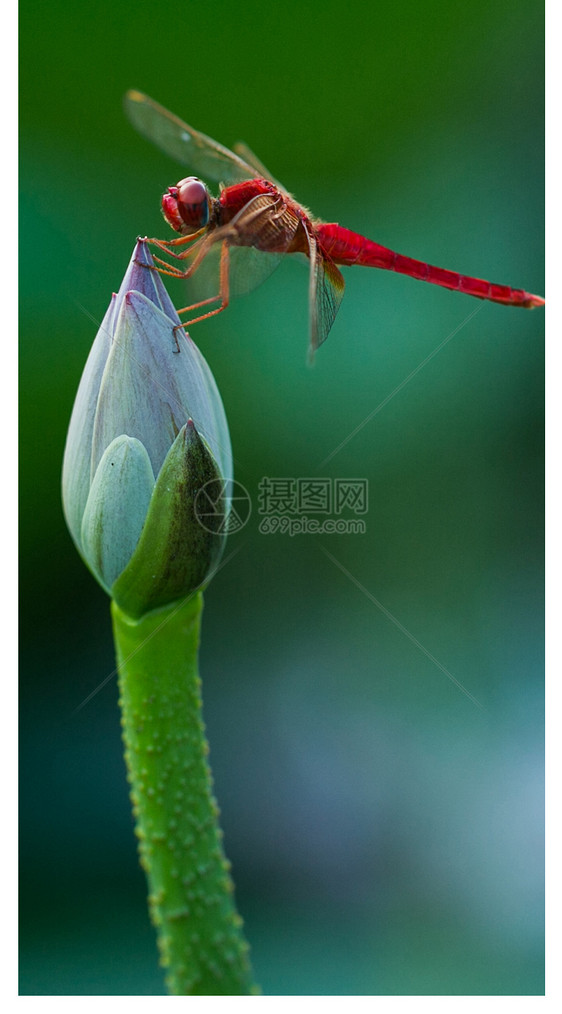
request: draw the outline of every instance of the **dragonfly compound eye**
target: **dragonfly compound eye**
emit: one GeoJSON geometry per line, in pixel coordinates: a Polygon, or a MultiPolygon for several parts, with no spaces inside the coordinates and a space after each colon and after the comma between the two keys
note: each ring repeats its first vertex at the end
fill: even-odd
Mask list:
{"type": "Polygon", "coordinates": [[[209,223],[209,198],[207,189],[204,183],[196,177],[189,177],[179,182],[177,189],[177,207],[185,225],[194,231],[197,231],[209,223]]]}

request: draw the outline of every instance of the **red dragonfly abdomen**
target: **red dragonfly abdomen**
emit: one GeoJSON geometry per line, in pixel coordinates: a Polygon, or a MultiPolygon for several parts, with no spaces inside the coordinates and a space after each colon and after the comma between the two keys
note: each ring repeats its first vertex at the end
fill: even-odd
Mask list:
{"type": "Polygon", "coordinates": [[[389,270],[483,299],[505,304],[532,308],[544,305],[545,300],[523,290],[497,284],[436,267],[412,258],[404,256],[334,223],[317,223],[314,228],[323,249],[336,263],[349,266],[355,264],[389,270]]]}

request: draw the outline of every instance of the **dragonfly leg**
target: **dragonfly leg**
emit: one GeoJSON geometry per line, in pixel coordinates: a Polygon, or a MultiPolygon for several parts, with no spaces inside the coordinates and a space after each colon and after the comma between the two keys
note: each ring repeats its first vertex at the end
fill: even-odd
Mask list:
{"type": "MultiPolygon", "coordinates": [[[[174,330],[178,331],[179,327],[186,328],[191,325],[218,314],[228,307],[229,303],[229,248],[227,242],[223,242],[221,248],[219,290],[217,295],[190,305],[177,311],[179,315],[193,312],[220,300],[220,305],[209,311],[192,318],[181,325],[177,325],[174,330]]],[[[205,250],[196,260],[182,277],[187,277],[195,271],[207,251],[205,250]]]]}
{"type": "MultiPolygon", "coordinates": [[[[192,236],[180,237],[179,242],[182,246],[189,242],[194,244],[186,250],[176,251],[171,249],[166,245],[168,241],[163,241],[150,239],[147,242],[161,250],[169,256],[179,260],[184,260],[193,256],[205,238],[198,234],[192,236]],[[193,243],[194,240],[198,240],[198,242],[193,243]]],[[[172,267],[166,262],[156,256],[153,258],[168,267],[172,267]]],[[[172,270],[183,273],[179,267],[172,270]]],[[[173,244],[177,241],[173,240],[168,243],[173,244]]]]}
{"type": "MultiPolygon", "coordinates": [[[[183,259],[193,255],[196,251],[198,244],[186,251],[179,254],[173,251],[168,249],[167,243],[178,243],[183,244],[188,243],[201,236],[198,234],[193,236],[181,237],[177,240],[165,241],[166,240],[147,239],[144,241],[162,250],[169,255],[179,259],[183,259]]],[[[156,271],[160,274],[166,274],[172,277],[176,277],[181,278],[186,277],[186,272],[179,267],[170,264],[161,258],[155,255],[153,260],[159,263],[152,265],[148,265],[143,262],[138,262],[150,270],[156,271]]]]}
{"type": "MultiPolygon", "coordinates": [[[[171,256],[183,261],[189,257],[194,257],[203,245],[204,251],[203,256],[207,253],[210,245],[208,241],[208,237],[203,237],[199,235],[199,242],[195,243],[190,249],[177,253],[164,246],[167,241],[151,240],[146,241],[171,256]]],[[[154,255],[155,264],[150,268],[161,274],[165,274],[177,278],[189,278],[194,269],[193,265],[186,269],[182,269],[179,265],[175,266],[164,260],[156,255],[154,255]]],[[[180,237],[179,243],[191,242],[198,237],[189,235],[188,237],[180,237]]],[[[197,257],[197,266],[201,263],[202,257],[197,257]]],[[[171,243],[176,242],[172,239],[171,243]]]]}
{"type": "MultiPolygon", "coordinates": [[[[153,259],[164,267],[155,266],[155,270],[161,273],[184,279],[189,279],[194,273],[200,265],[211,248],[217,241],[216,233],[201,238],[200,241],[188,250],[178,254],[173,254],[179,259],[184,260],[190,258],[191,262],[187,268],[183,269],[179,267],[175,267],[157,256],[153,259]]],[[[228,263],[228,254],[224,254],[228,246],[226,239],[223,239],[221,250],[221,264],[220,271],[222,280],[223,264],[223,259],[226,257],[228,263]]],[[[221,297],[222,288],[218,295],[205,302],[211,302],[221,297]]],[[[198,306],[201,304],[194,304],[198,306]]]]}
{"type": "Polygon", "coordinates": [[[170,264],[158,256],[154,256],[155,263],[153,269],[160,274],[165,274],[173,277],[185,279],[191,272],[188,273],[181,268],[170,264]]]}
{"type": "MultiPolygon", "coordinates": [[[[189,235],[176,237],[169,240],[162,240],[154,238],[149,238],[145,241],[150,244],[158,247],[171,256],[178,257],[182,257],[182,253],[178,254],[168,248],[172,247],[183,246],[194,242],[194,241],[202,238],[206,230],[203,228],[194,233],[189,235]]],[[[183,256],[189,255],[184,253],[183,256]]]]}
{"type": "MultiPolygon", "coordinates": [[[[154,260],[159,266],[155,265],[154,269],[161,273],[180,278],[189,278],[201,263],[211,247],[217,241],[216,234],[201,235],[202,229],[197,235],[185,237],[180,237],[179,243],[186,243],[198,239],[189,249],[178,252],[170,250],[162,244],[168,241],[147,240],[167,254],[179,260],[193,259],[190,265],[185,269],[175,266],[155,255],[154,260]]],[[[175,243],[173,239],[170,243],[175,243]]]]}

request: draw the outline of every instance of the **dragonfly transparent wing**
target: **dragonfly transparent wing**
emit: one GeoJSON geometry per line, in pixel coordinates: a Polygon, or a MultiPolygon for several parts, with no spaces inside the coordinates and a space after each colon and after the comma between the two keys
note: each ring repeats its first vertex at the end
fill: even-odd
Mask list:
{"type": "MultiPolygon", "coordinates": [[[[278,253],[266,253],[251,247],[229,247],[229,265],[228,276],[229,298],[236,297],[250,292],[261,285],[278,267],[283,255],[278,253]]],[[[222,243],[216,242],[209,250],[201,263],[185,283],[189,304],[193,304],[219,296],[220,284],[220,260],[222,243]]]]}
{"type": "Polygon", "coordinates": [[[254,169],[256,175],[273,183],[280,190],[285,191],[283,185],[279,183],[248,146],[243,142],[237,142],[234,146],[234,150],[238,156],[254,169]]]}
{"type": "Polygon", "coordinates": [[[137,131],[167,154],[190,169],[192,173],[203,178],[228,185],[256,177],[256,169],[241,157],[190,126],[147,96],[135,90],[126,92],[124,102],[125,110],[129,119],[137,131]]]}
{"type": "Polygon", "coordinates": [[[333,324],[341,303],[344,294],[345,284],[342,274],[328,255],[319,247],[318,242],[312,230],[307,228],[310,263],[309,290],[309,316],[310,352],[311,358],[321,343],[325,341],[333,324]]]}

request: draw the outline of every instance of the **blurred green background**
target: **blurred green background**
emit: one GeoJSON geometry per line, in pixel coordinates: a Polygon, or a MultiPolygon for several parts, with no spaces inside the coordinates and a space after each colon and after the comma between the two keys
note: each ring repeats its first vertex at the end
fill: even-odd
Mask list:
{"type": "MultiPolygon", "coordinates": [[[[347,269],[345,299],[329,340],[307,369],[307,276],[302,264],[286,261],[261,288],[191,331],[215,373],[229,417],[238,477],[255,499],[251,521],[228,545],[238,551],[207,592],[201,661],[206,717],[217,796],[258,980],[268,994],[535,994],[543,992],[543,885],[542,452],[544,314],[485,304],[389,273],[347,269]],[[366,535],[260,536],[257,493],[261,476],[368,478],[370,497],[366,535]],[[320,464],[479,305],[479,312],[324,466],[320,464]],[[461,692],[427,653],[449,671],[483,707],[461,692]],[[368,595],[322,552],[323,545],[368,595]]],[[[58,492],[65,433],[82,367],[112,291],[118,288],[137,234],[166,235],[158,196],[185,171],[134,133],[121,112],[124,90],[136,86],[227,146],[241,137],[306,206],[401,252],[449,268],[543,293],[543,34],[540,5],[521,0],[348,3],[185,3],[170,10],[147,3],[31,3],[21,4],[21,889],[21,992],[25,994],[158,994],[164,992],[134,841],[121,749],[116,683],[112,678],[82,710],[74,710],[114,669],[108,602],[80,561],[65,529],[58,492]]],[[[182,304],[179,282],[169,292],[182,304]]]]}

